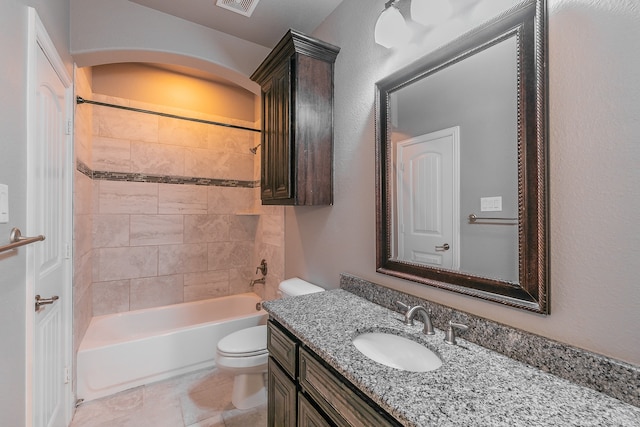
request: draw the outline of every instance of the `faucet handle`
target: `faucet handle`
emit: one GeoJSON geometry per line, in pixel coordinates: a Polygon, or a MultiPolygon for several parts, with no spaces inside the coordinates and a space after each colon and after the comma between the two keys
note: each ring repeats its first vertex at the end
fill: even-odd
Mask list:
{"type": "Polygon", "coordinates": [[[263,276],[266,276],[267,274],[267,263],[265,259],[263,259],[262,258],[261,263],[257,268],[256,266],[256,273],[254,274],[257,274],[261,272],[263,276]]]}
{"type": "Polygon", "coordinates": [[[445,332],[445,340],[444,338],[445,343],[452,345],[456,345],[456,334],[455,330],[457,329],[463,331],[465,331],[469,329],[467,325],[456,323],[450,320],[449,322],[449,326],[445,332]]]}
{"type": "Polygon", "coordinates": [[[396,305],[400,308],[403,313],[406,313],[410,308],[411,307],[407,305],[400,301],[396,301],[396,305]]]}

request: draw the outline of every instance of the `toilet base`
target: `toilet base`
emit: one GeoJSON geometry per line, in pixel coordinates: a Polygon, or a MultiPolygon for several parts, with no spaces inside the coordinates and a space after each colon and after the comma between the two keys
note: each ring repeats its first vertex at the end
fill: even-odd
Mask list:
{"type": "Polygon", "coordinates": [[[267,403],[267,393],[265,383],[265,375],[264,371],[259,373],[239,374],[235,376],[231,401],[234,406],[239,409],[250,409],[267,403]]]}

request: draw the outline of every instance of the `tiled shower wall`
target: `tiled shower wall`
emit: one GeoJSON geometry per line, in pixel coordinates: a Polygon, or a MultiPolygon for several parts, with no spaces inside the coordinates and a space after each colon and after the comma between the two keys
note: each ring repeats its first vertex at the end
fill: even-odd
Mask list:
{"type": "MultiPolygon", "coordinates": [[[[257,185],[259,157],[248,150],[260,142],[260,133],[87,104],[77,106],[78,112],[85,108],[92,110],[92,143],[88,174],[92,177],[91,233],[92,237],[92,314],[98,315],[210,298],[253,290],[264,297],[275,296],[275,289],[283,275],[283,209],[278,207],[261,207],[257,185]],[[268,260],[269,270],[267,285],[248,286],[262,257],[268,260]],[[194,185],[194,178],[202,178],[194,185]]],[[[221,117],[206,116],[198,113],[94,94],[92,100],[256,128],[260,125],[221,117]]]]}
{"type": "MultiPolygon", "coordinates": [[[[73,322],[74,354],[76,354],[81,341],[92,317],[92,257],[93,183],[90,177],[76,169],[74,175],[73,221],[74,225],[73,244],[74,263],[73,294],[73,322]]],[[[91,147],[93,122],[92,107],[87,105],[76,108],[74,120],[75,127],[74,140],[74,151],[76,164],[80,163],[91,167],[91,147]]],[[[86,98],[91,96],[90,73],[87,69],[75,69],[75,89],[77,95],[86,98]]]]}

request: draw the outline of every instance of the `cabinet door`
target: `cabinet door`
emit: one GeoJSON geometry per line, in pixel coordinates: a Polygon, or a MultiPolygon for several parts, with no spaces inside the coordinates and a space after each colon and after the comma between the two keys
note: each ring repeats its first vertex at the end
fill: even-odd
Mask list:
{"type": "Polygon", "coordinates": [[[296,427],[297,411],[296,403],[297,399],[296,386],[271,358],[269,358],[268,367],[268,378],[267,385],[268,389],[267,393],[268,399],[268,427],[296,427]]]}
{"type": "Polygon", "coordinates": [[[309,401],[305,397],[302,393],[298,393],[298,427],[331,427],[331,425],[309,401]]]}
{"type": "Polygon", "coordinates": [[[290,105],[291,101],[291,61],[284,61],[274,72],[268,84],[263,87],[263,109],[264,129],[262,153],[263,153],[261,174],[262,198],[263,202],[288,200],[293,198],[292,174],[291,129],[290,105]]]}

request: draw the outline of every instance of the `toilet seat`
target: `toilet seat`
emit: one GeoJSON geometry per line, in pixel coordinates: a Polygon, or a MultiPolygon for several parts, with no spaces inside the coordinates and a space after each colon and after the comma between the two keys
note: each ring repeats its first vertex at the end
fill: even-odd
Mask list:
{"type": "Polygon", "coordinates": [[[222,356],[229,357],[249,357],[267,354],[267,325],[260,325],[240,330],[230,334],[219,341],[217,347],[217,353],[222,356]]]}
{"type": "Polygon", "coordinates": [[[228,357],[239,357],[237,358],[246,357],[250,357],[257,356],[269,353],[266,349],[263,350],[246,353],[235,353],[225,352],[218,349],[217,353],[221,356],[228,357]]]}

